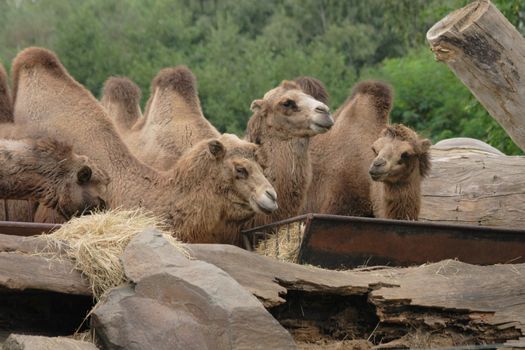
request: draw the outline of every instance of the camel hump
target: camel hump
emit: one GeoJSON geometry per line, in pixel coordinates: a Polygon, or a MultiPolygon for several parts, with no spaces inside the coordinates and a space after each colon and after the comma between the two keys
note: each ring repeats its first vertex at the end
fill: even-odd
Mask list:
{"type": "Polygon", "coordinates": [[[307,76],[301,76],[294,79],[294,80],[305,93],[313,97],[317,100],[327,105],[329,104],[329,95],[327,90],[324,84],[319,80],[313,77],[307,76]]]}
{"type": "Polygon", "coordinates": [[[22,69],[42,68],[56,75],[62,76],[67,74],[65,69],[56,55],[51,51],[43,48],[35,47],[31,47],[21,51],[15,58],[12,66],[13,74],[13,78],[16,82],[22,69]]]}
{"type": "Polygon", "coordinates": [[[392,108],[393,100],[393,91],[392,87],[388,84],[384,82],[376,80],[368,80],[358,83],[352,90],[351,99],[360,94],[364,95],[368,95],[372,97],[374,101],[375,107],[382,115],[388,114],[392,108]]]}
{"type": "Polygon", "coordinates": [[[194,99],[197,94],[197,84],[196,79],[191,70],[187,67],[183,65],[179,65],[179,66],[161,69],[152,82],[152,91],[157,88],[164,89],[173,89],[186,99],[194,99]]]}
{"type": "Polygon", "coordinates": [[[141,90],[133,81],[126,77],[109,77],[104,84],[103,92],[103,96],[109,97],[110,99],[115,100],[122,101],[131,104],[138,104],[142,96],[141,90]]]}

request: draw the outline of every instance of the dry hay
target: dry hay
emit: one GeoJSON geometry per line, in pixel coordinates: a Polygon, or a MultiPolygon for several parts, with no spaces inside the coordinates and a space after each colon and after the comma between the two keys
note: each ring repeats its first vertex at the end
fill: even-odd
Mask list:
{"type": "MultiPolygon", "coordinates": [[[[126,246],[135,235],[149,228],[153,228],[161,232],[165,239],[169,241],[172,245],[187,256],[189,256],[182,243],[172,236],[167,229],[167,225],[160,219],[150,214],[140,210],[113,210],[86,216],[75,218],[66,223],[59,229],[51,234],[42,236],[48,241],[49,250],[65,252],[65,255],[73,261],[75,268],[82,272],[89,280],[96,301],[107,291],[128,281],[125,275],[120,259],[126,246]]],[[[61,258],[55,252],[51,258],[61,258]]]]}
{"type": "Polygon", "coordinates": [[[280,227],[276,234],[268,234],[268,238],[259,242],[255,250],[258,254],[275,258],[281,261],[296,263],[298,262],[299,252],[304,235],[305,223],[303,222],[294,222],[280,227]]]}

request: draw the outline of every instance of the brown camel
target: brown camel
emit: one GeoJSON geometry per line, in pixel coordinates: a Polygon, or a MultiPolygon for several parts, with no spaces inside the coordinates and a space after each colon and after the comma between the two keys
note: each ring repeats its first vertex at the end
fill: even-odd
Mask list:
{"type": "Polygon", "coordinates": [[[412,129],[400,124],[394,124],[386,127],[381,133],[380,137],[373,143],[372,150],[376,156],[370,167],[369,173],[373,181],[371,188],[371,196],[375,217],[382,218],[405,220],[418,220],[421,204],[421,182],[428,175],[431,166],[429,150],[431,144],[430,140],[420,138],[412,129]]]}
{"type": "Polygon", "coordinates": [[[201,140],[218,137],[220,134],[203,115],[198,96],[196,80],[191,71],[186,66],[178,66],[174,68],[163,68],[153,80],[151,88],[151,96],[146,108],[147,116],[143,127],[138,126],[139,131],[137,136],[126,140],[134,154],[141,160],[159,170],[167,170],[171,168],[184,152],[201,140]]]}
{"type": "Polygon", "coordinates": [[[106,115],[105,110],[87,90],[72,78],[55,55],[46,49],[28,48],[19,53],[13,62],[14,84],[15,89],[14,112],[16,122],[29,122],[35,127],[55,137],[59,137],[73,144],[76,151],[86,155],[107,171],[111,179],[107,194],[109,208],[131,208],[142,207],[165,219],[177,236],[188,242],[217,242],[213,232],[225,232],[224,226],[232,222],[243,222],[253,217],[255,212],[271,212],[277,208],[275,190],[263,175],[262,170],[255,160],[257,146],[241,140],[230,134],[200,142],[182,156],[172,170],[161,174],[139,161],[131,154],[106,115]]]}
{"type": "Polygon", "coordinates": [[[0,170],[0,198],[27,199],[35,199],[47,207],[58,210],[64,217],[69,218],[97,208],[103,208],[105,204],[102,198],[109,181],[106,173],[101,170],[85,157],[74,154],[71,147],[51,139],[23,140],[12,140],[0,139],[0,162],[2,166],[0,170]]]}
{"type": "Polygon", "coordinates": [[[367,170],[375,156],[371,149],[371,145],[378,137],[387,124],[389,115],[392,105],[392,93],[391,88],[382,82],[374,81],[364,81],[355,86],[350,96],[340,108],[335,113],[335,126],[327,133],[316,137],[311,141],[310,152],[313,168],[312,182],[308,191],[306,212],[314,212],[340,215],[373,216],[372,204],[370,198],[370,190],[371,180],[367,170]]]}
{"type": "Polygon", "coordinates": [[[266,93],[263,98],[252,102],[251,108],[253,115],[249,120],[245,136],[247,140],[261,145],[258,156],[261,163],[265,168],[264,172],[266,176],[272,183],[278,194],[280,207],[275,213],[270,216],[265,217],[257,215],[252,225],[259,225],[291,217],[299,214],[303,207],[306,198],[306,194],[311,178],[311,166],[308,151],[309,143],[312,136],[328,131],[333,124],[333,120],[326,105],[303,92],[297,83],[290,81],[283,81],[279,86],[266,93]]]}
{"type": "Polygon", "coordinates": [[[142,120],[143,116],[140,108],[141,90],[133,81],[125,77],[111,77],[104,83],[103,94],[101,103],[106,109],[108,114],[114,122],[119,133],[124,137],[131,132],[134,125],[142,120]]]}

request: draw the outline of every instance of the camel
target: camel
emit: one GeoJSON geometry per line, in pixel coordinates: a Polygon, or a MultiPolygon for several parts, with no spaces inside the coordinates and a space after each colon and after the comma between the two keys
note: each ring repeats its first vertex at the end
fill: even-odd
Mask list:
{"type": "Polygon", "coordinates": [[[107,203],[110,208],[128,209],[142,207],[156,215],[164,218],[174,234],[185,242],[227,243],[229,237],[216,238],[213,232],[225,232],[224,227],[235,222],[243,222],[252,218],[255,213],[269,213],[277,209],[275,190],[263,174],[262,170],[255,160],[257,146],[228,134],[199,142],[182,156],[170,171],[160,173],[135,158],[119,136],[103,108],[89,91],[71,77],[53,52],[40,48],[28,48],[19,53],[13,62],[14,94],[14,110],[15,122],[30,123],[36,128],[52,136],[73,144],[76,151],[87,156],[107,171],[111,180],[107,190],[107,203]]]}
{"type": "Polygon", "coordinates": [[[143,118],[140,106],[141,92],[140,88],[132,81],[125,77],[111,77],[104,82],[103,95],[100,103],[106,108],[108,114],[114,122],[119,133],[124,137],[132,131],[133,127],[136,123],[141,123],[143,118]]]}
{"type": "Polygon", "coordinates": [[[382,218],[404,220],[418,220],[421,204],[421,182],[429,174],[431,165],[429,150],[431,144],[430,140],[421,138],[411,129],[401,124],[388,125],[382,132],[380,136],[372,145],[372,149],[376,156],[369,169],[369,173],[373,181],[371,188],[371,197],[375,217],[382,218]]]}
{"type": "Polygon", "coordinates": [[[305,212],[311,212],[341,215],[365,216],[373,217],[373,210],[370,195],[371,180],[368,172],[368,168],[375,156],[371,149],[371,145],[379,136],[382,130],[386,127],[392,105],[392,89],[384,83],[377,81],[363,81],[354,87],[350,96],[336,112],[334,117],[335,123],[331,130],[325,134],[317,136],[311,141],[310,150],[313,171],[312,180],[308,192],[305,212]]]}
{"type": "Polygon", "coordinates": [[[251,107],[253,114],[248,122],[245,139],[261,146],[258,156],[260,162],[265,168],[264,172],[275,188],[279,197],[280,208],[270,216],[257,215],[252,225],[256,226],[283,219],[299,214],[304,205],[312,171],[308,153],[308,149],[311,137],[328,131],[334,123],[327,106],[301,90],[298,84],[292,81],[283,81],[279,86],[267,92],[263,98],[252,102],[251,107]]]}
{"type": "Polygon", "coordinates": [[[64,217],[69,218],[97,208],[104,208],[105,203],[102,198],[109,180],[107,174],[94,165],[87,157],[74,154],[71,147],[51,139],[24,140],[12,140],[0,139],[0,161],[2,165],[0,169],[0,198],[25,199],[35,199],[47,207],[58,210],[64,217]]]}
{"type": "Polygon", "coordinates": [[[217,138],[220,134],[203,115],[198,97],[196,79],[190,70],[184,66],[178,66],[174,68],[161,69],[153,81],[151,88],[151,96],[147,104],[145,121],[143,126],[136,126],[138,131],[134,137],[127,138],[126,140],[135,155],[144,162],[159,170],[167,170],[171,168],[182,154],[198,142],[205,139],[217,138]]]}

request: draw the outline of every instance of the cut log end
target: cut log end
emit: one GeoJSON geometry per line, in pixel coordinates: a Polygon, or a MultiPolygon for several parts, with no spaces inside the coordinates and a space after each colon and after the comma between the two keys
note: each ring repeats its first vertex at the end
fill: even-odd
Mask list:
{"type": "Polygon", "coordinates": [[[427,39],[432,46],[444,33],[452,31],[461,32],[474,23],[486,12],[491,4],[489,0],[479,0],[473,2],[466,6],[451,13],[433,26],[427,33],[427,39]]]}

